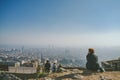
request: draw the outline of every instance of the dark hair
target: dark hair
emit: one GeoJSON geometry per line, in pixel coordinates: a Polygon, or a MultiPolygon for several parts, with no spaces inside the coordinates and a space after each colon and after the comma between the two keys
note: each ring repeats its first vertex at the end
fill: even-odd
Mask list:
{"type": "Polygon", "coordinates": [[[50,60],[45,61],[48,63],[49,61],[50,60]]]}

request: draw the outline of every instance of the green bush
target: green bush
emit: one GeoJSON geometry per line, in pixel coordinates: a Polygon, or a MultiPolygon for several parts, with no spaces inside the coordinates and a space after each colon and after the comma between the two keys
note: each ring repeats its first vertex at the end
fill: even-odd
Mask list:
{"type": "Polygon", "coordinates": [[[47,74],[43,72],[42,73],[38,73],[38,77],[40,78],[41,77],[45,77],[47,74]]]}

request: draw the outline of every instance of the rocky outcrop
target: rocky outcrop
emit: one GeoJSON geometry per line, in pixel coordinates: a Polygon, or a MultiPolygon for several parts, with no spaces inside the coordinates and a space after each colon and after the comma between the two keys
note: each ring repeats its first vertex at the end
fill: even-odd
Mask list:
{"type": "Polygon", "coordinates": [[[115,59],[117,60],[113,60],[105,61],[101,62],[102,65],[106,71],[120,71],[120,59],[115,59]]]}

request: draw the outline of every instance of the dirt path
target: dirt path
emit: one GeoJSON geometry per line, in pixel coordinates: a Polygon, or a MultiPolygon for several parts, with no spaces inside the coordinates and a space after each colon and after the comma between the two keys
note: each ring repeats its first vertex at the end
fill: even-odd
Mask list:
{"type": "Polygon", "coordinates": [[[65,70],[64,72],[56,73],[50,73],[47,77],[43,78],[39,78],[38,80],[120,80],[120,71],[107,72],[99,73],[94,73],[87,74],[85,73],[84,75],[82,70],[75,69],[71,69],[73,70],[65,70]]]}

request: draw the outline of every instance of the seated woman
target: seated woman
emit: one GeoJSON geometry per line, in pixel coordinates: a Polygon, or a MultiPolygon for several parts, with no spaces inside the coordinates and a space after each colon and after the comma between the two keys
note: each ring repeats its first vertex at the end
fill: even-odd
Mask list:
{"type": "Polygon", "coordinates": [[[94,49],[90,48],[88,49],[88,53],[86,57],[87,60],[86,67],[88,70],[97,71],[104,72],[104,70],[99,66],[98,62],[98,58],[94,53],[94,49]]]}

